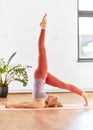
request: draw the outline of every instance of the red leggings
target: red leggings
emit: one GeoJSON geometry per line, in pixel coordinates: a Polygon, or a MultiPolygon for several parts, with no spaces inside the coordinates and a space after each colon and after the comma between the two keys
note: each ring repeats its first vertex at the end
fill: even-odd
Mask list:
{"type": "Polygon", "coordinates": [[[47,84],[51,85],[52,86],[60,88],[69,90],[80,95],[82,95],[83,91],[76,87],[76,86],[69,84],[65,83],[54,76],[48,72],[48,66],[46,52],[44,43],[45,41],[45,31],[46,30],[42,29],[40,35],[38,43],[38,54],[39,52],[38,56],[39,54],[38,61],[38,66],[34,73],[34,78],[40,78],[45,80],[47,84]]]}

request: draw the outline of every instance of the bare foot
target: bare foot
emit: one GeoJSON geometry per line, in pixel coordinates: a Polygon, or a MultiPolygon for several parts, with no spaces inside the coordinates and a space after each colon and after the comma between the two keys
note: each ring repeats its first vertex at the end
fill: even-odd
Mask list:
{"type": "Polygon", "coordinates": [[[44,29],[46,28],[46,20],[47,14],[45,14],[40,24],[41,28],[44,29]]]}
{"type": "Polygon", "coordinates": [[[84,92],[82,94],[83,99],[84,97],[85,102],[84,106],[88,106],[89,105],[89,101],[90,95],[88,93],[84,92]]]}

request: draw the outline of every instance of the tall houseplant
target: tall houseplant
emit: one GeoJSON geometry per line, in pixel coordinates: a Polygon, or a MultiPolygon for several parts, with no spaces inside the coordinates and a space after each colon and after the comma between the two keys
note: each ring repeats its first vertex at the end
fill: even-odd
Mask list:
{"type": "Polygon", "coordinates": [[[9,58],[7,62],[6,63],[2,57],[0,60],[0,97],[7,97],[8,92],[8,88],[9,84],[13,81],[17,81],[22,83],[24,87],[25,86],[26,86],[28,82],[28,78],[27,69],[32,67],[28,65],[24,66],[20,64],[15,65],[11,65],[10,63],[12,59],[13,59],[16,54],[16,52],[14,52],[9,58]]]}

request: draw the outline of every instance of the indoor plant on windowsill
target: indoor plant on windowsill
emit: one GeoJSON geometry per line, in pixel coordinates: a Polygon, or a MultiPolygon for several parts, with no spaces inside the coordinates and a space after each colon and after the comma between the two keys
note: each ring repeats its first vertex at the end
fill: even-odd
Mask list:
{"type": "Polygon", "coordinates": [[[28,65],[24,66],[20,64],[14,65],[10,65],[10,63],[13,58],[16,54],[16,52],[14,52],[10,57],[6,63],[3,58],[1,59],[0,60],[0,97],[7,97],[8,92],[8,88],[9,84],[13,81],[18,81],[22,83],[24,87],[25,86],[26,86],[28,82],[28,75],[26,70],[29,68],[30,68],[32,67],[28,65]]]}

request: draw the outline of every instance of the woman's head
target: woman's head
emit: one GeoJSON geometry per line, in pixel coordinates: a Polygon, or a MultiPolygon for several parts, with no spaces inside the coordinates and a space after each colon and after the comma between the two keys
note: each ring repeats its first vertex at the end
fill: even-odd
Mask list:
{"type": "Polygon", "coordinates": [[[48,95],[48,97],[46,101],[49,108],[50,107],[62,107],[62,105],[60,99],[57,95],[54,95],[50,94],[52,95],[48,95]]]}

